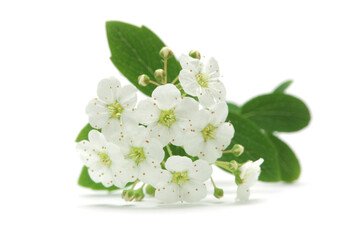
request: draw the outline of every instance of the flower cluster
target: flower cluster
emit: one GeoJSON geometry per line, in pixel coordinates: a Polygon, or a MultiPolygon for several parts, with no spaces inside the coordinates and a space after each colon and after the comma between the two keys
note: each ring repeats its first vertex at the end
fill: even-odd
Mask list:
{"type": "Polygon", "coordinates": [[[181,55],[180,62],[182,69],[176,79],[169,83],[167,76],[167,59],[173,55],[169,48],[165,47],[159,53],[164,62],[164,69],[156,69],[154,81],[144,74],[138,77],[138,85],[145,86],[152,84],[158,85],[152,93],[152,97],[143,100],[137,103],[137,90],[133,85],[122,86],[116,78],[103,79],[98,83],[97,97],[89,102],[86,109],[90,124],[94,129],[89,132],[88,139],[78,143],[77,148],[84,164],[88,169],[89,176],[95,183],[101,183],[106,187],[115,186],[121,188],[126,188],[122,193],[122,197],[128,201],[135,200],[139,201],[144,197],[143,189],[146,185],[146,192],[154,196],[160,201],[169,203],[178,201],[195,202],[205,198],[207,194],[206,182],[210,179],[214,187],[214,196],[218,198],[223,196],[222,189],[217,188],[212,178],[212,168],[213,164],[232,172],[235,176],[238,187],[238,199],[244,201],[249,197],[249,188],[256,182],[260,172],[259,166],[264,160],[240,164],[235,161],[227,162],[217,160],[225,153],[232,153],[237,157],[242,154],[244,148],[240,145],[234,145],[231,149],[227,150],[235,133],[234,128],[230,122],[226,121],[228,113],[228,108],[225,101],[226,95],[225,87],[221,81],[218,63],[213,57],[204,62],[200,58],[200,53],[192,50],[189,55],[181,55]],[[134,189],[140,181],[142,184],[140,188],[134,189]]]}

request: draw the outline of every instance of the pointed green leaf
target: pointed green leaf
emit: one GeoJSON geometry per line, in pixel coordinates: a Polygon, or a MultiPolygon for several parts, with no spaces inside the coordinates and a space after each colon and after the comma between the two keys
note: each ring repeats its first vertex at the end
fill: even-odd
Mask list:
{"type": "Polygon", "coordinates": [[[300,175],[301,168],[298,160],[292,149],[284,142],[273,134],[268,134],[269,139],[271,140],[275,147],[277,151],[278,155],[278,160],[281,172],[281,179],[286,182],[292,182],[298,179],[300,175]]]}
{"type": "Polygon", "coordinates": [[[291,132],[297,131],[302,129],[308,125],[310,120],[310,114],[308,109],[306,105],[299,99],[290,95],[282,94],[268,94],[254,98],[243,105],[241,109],[241,113],[244,117],[253,122],[259,127],[268,131],[291,132]]]}
{"type": "Polygon", "coordinates": [[[227,102],[228,107],[229,111],[234,111],[236,113],[240,113],[241,109],[237,104],[231,102],[227,102]]]}
{"type": "Polygon", "coordinates": [[[287,80],[289,81],[286,81],[279,85],[273,92],[274,93],[284,93],[287,88],[291,85],[293,81],[291,80],[287,80]]]}
{"type": "Polygon", "coordinates": [[[81,130],[81,131],[78,135],[75,141],[78,142],[82,141],[83,140],[88,140],[88,134],[91,130],[96,129],[90,126],[92,125],[88,124],[81,130]]]}
{"type": "Polygon", "coordinates": [[[236,159],[233,154],[224,154],[220,160],[224,161],[228,161],[235,160],[239,162],[245,162],[249,160],[258,160],[259,158],[263,158],[264,162],[261,166],[261,174],[259,179],[262,181],[272,182],[280,180],[280,172],[278,163],[277,158],[277,153],[273,145],[266,135],[252,122],[239,115],[233,111],[229,111],[228,120],[230,120],[233,125],[235,129],[235,134],[230,145],[227,149],[231,149],[234,144],[241,144],[245,149],[244,153],[236,159]]]}
{"type": "MultiPolygon", "coordinates": [[[[109,45],[111,52],[111,59],[113,63],[124,76],[141,91],[149,97],[156,86],[152,84],[144,87],[138,85],[138,76],[142,74],[147,74],[154,82],[154,71],[157,69],[164,69],[163,61],[159,55],[159,52],[165,44],[149,29],[145,26],[139,27],[122,22],[114,21],[110,21],[106,23],[107,36],[109,45]]],[[[179,73],[181,67],[178,61],[173,57],[168,60],[168,82],[173,81],[179,73]]]]}

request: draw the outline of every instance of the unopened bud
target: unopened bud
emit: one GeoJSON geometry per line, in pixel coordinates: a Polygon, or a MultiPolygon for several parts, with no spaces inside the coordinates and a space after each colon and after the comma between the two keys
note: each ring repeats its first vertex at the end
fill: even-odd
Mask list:
{"type": "Polygon", "coordinates": [[[195,50],[191,50],[189,53],[189,56],[196,59],[201,59],[201,56],[199,51],[195,50]]]}
{"type": "Polygon", "coordinates": [[[153,197],[155,196],[155,194],[156,188],[155,188],[151,185],[147,185],[145,189],[146,193],[153,197]]]}
{"type": "Polygon", "coordinates": [[[139,76],[138,79],[138,84],[141,86],[146,86],[148,85],[150,80],[149,76],[145,75],[147,74],[143,74],[139,76]]]}
{"type": "Polygon", "coordinates": [[[223,189],[218,188],[214,188],[214,197],[216,197],[218,199],[222,198],[224,196],[224,192],[223,189]]]}
{"type": "Polygon", "coordinates": [[[229,166],[230,170],[234,171],[238,169],[239,165],[235,160],[233,160],[229,162],[229,166]]]}
{"type": "Polygon", "coordinates": [[[231,150],[234,155],[234,156],[238,157],[242,155],[244,151],[244,147],[243,146],[239,144],[235,144],[232,148],[231,150]]]}
{"type": "Polygon", "coordinates": [[[140,188],[134,191],[134,199],[137,201],[141,201],[144,197],[145,196],[142,188],[140,188]]]}
{"type": "Polygon", "coordinates": [[[122,198],[126,201],[132,201],[134,198],[134,190],[130,189],[131,190],[124,190],[122,193],[122,198]]]}
{"type": "Polygon", "coordinates": [[[238,185],[242,184],[242,179],[240,177],[240,173],[239,170],[237,174],[235,174],[235,181],[236,185],[238,185]]]}
{"type": "Polygon", "coordinates": [[[156,80],[161,81],[164,79],[165,79],[165,73],[163,69],[158,69],[154,72],[154,76],[156,80]]]}
{"type": "Polygon", "coordinates": [[[167,59],[173,56],[173,53],[171,49],[167,47],[163,47],[160,51],[159,54],[163,59],[167,59]]]}

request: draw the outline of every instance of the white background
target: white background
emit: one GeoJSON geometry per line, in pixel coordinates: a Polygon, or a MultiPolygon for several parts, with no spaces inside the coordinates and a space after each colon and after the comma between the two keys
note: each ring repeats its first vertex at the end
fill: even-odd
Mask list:
{"type": "Polygon", "coordinates": [[[153,237],[157,239],[278,239],[321,239],[327,237],[342,239],[355,239],[355,169],[356,165],[355,144],[356,18],[355,1],[184,1],[61,1],[0,1],[0,74],[1,134],[0,239],[133,239],[153,237]],[[74,138],[87,121],[84,109],[89,99],[95,97],[97,84],[100,79],[112,75],[121,77],[109,59],[110,55],[104,26],[106,20],[119,20],[138,25],[144,24],[155,32],[179,55],[198,48],[204,55],[218,58],[229,99],[241,104],[256,95],[269,92],[285,79],[295,79],[288,92],[305,100],[312,111],[312,122],[308,128],[298,133],[281,135],[295,150],[302,164],[302,176],[295,184],[273,184],[259,183],[252,190],[251,202],[244,205],[234,203],[235,191],[232,177],[214,169],[218,185],[225,188],[226,196],[221,201],[209,197],[197,205],[160,205],[149,199],[142,203],[124,203],[118,193],[109,195],[80,188],[76,183],[82,165],[75,150],[74,138]]]}

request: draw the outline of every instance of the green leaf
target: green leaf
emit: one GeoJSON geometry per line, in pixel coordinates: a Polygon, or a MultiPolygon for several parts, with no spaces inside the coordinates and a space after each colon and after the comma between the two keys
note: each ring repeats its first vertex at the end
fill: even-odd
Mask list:
{"type": "Polygon", "coordinates": [[[228,120],[230,120],[233,125],[235,129],[235,134],[232,140],[230,146],[226,149],[230,149],[235,144],[240,144],[244,146],[245,150],[243,154],[238,158],[236,159],[233,154],[224,154],[220,160],[224,161],[228,161],[235,160],[241,163],[245,162],[249,160],[258,160],[259,158],[263,158],[264,162],[261,166],[261,174],[259,179],[262,181],[272,182],[280,180],[280,172],[278,163],[277,158],[277,153],[273,145],[266,135],[252,122],[239,115],[233,111],[229,111],[228,120]]]}
{"type": "MultiPolygon", "coordinates": [[[[193,157],[191,156],[186,153],[183,147],[181,147],[173,145],[169,145],[170,148],[173,154],[174,155],[181,156],[185,156],[190,158],[194,161],[198,159],[198,157],[193,157]]],[[[164,161],[166,161],[170,156],[166,147],[164,147],[165,155],[164,161]]]]}
{"type": "MultiPolygon", "coordinates": [[[[151,96],[152,91],[154,90],[156,86],[152,84],[144,87],[138,85],[138,76],[142,74],[147,74],[154,82],[154,71],[157,69],[164,69],[163,61],[159,55],[159,52],[165,44],[149,29],[145,26],[139,27],[122,22],[114,21],[110,21],[106,23],[106,28],[108,41],[111,52],[111,59],[113,63],[124,76],[146,95],[151,96]]],[[[167,68],[168,76],[168,82],[173,81],[179,73],[181,67],[178,61],[173,57],[168,60],[167,68]]]]}
{"type": "Polygon", "coordinates": [[[239,106],[234,103],[230,102],[227,102],[228,107],[229,111],[234,111],[236,113],[240,113],[241,109],[239,106]]]}
{"type": "Polygon", "coordinates": [[[78,142],[79,142],[83,140],[88,140],[88,135],[91,130],[96,129],[90,126],[92,125],[88,124],[81,130],[81,131],[78,135],[75,141],[78,142]]]}
{"type": "Polygon", "coordinates": [[[287,80],[289,81],[286,81],[279,85],[273,92],[274,93],[284,93],[287,88],[291,85],[293,81],[291,80],[287,80]]]}
{"type": "Polygon", "coordinates": [[[100,183],[95,183],[90,177],[88,173],[88,170],[86,166],[85,165],[82,169],[78,182],[79,185],[83,187],[89,188],[95,190],[106,190],[111,191],[119,189],[118,187],[112,186],[108,188],[105,187],[105,186],[100,183]]]}
{"type": "Polygon", "coordinates": [[[291,132],[297,131],[302,129],[308,125],[310,120],[310,115],[309,111],[307,107],[302,101],[297,98],[290,95],[280,94],[267,94],[252,99],[242,106],[241,113],[244,117],[253,122],[261,128],[268,131],[291,132]]]}
{"type": "Polygon", "coordinates": [[[284,142],[274,135],[272,134],[268,134],[269,139],[271,140],[275,147],[277,151],[278,155],[278,160],[280,168],[281,174],[281,179],[286,182],[292,182],[298,179],[300,175],[300,171],[301,171],[299,162],[296,156],[291,148],[284,142]]]}

